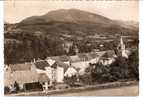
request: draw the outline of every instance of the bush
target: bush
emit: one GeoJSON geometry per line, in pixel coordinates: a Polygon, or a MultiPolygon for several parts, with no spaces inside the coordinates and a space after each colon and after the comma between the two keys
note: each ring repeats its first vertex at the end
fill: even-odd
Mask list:
{"type": "Polygon", "coordinates": [[[64,80],[65,83],[71,86],[75,86],[74,85],[77,80],[77,78],[75,74],[74,76],[70,77],[65,77],[64,80]]]}
{"type": "Polygon", "coordinates": [[[4,94],[8,94],[10,91],[9,87],[5,86],[4,89],[4,94]]]}
{"type": "Polygon", "coordinates": [[[80,76],[79,75],[79,80],[81,83],[90,85],[94,82],[92,82],[92,78],[89,74],[85,74],[80,76]]]}

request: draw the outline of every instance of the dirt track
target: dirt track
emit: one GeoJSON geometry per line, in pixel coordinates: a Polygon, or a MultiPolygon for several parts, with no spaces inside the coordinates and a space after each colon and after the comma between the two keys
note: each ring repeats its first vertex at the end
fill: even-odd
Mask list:
{"type": "Polygon", "coordinates": [[[55,94],[51,95],[52,96],[138,96],[138,86],[136,85],[132,86],[128,86],[115,88],[105,89],[100,90],[96,90],[84,91],[78,92],[76,93],[77,92],[71,93],[67,93],[57,94],[53,95],[55,94]]]}

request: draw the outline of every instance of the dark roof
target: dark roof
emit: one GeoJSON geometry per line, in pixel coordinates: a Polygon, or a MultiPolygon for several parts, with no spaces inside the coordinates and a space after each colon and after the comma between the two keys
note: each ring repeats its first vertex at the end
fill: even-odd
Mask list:
{"type": "Polygon", "coordinates": [[[102,58],[112,58],[115,54],[115,52],[113,51],[109,51],[105,52],[102,56],[102,58]]]}
{"type": "Polygon", "coordinates": [[[63,67],[64,69],[64,73],[69,67],[70,66],[60,61],[56,61],[56,63],[59,67],[63,67]]]}
{"type": "Polygon", "coordinates": [[[31,65],[33,64],[29,63],[25,63],[27,64],[10,64],[9,66],[12,72],[13,71],[22,71],[31,70],[31,65]]]}
{"type": "Polygon", "coordinates": [[[44,68],[50,66],[48,62],[44,60],[40,61],[38,61],[34,63],[36,67],[36,68],[44,70],[46,69],[44,68]]]}
{"type": "Polygon", "coordinates": [[[37,68],[43,70],[45,70],[45,67],[49,67],[56,68],[57,66],[65,68],[64,69],[65,72],[69,66],[70,65],[68,65],[63,62],[59,61],[55,61],[55,62],[51,67],[50,64],[45,60],[41,60],[43,61],[39,61],[34,63],[36,67],[37,68]]]}

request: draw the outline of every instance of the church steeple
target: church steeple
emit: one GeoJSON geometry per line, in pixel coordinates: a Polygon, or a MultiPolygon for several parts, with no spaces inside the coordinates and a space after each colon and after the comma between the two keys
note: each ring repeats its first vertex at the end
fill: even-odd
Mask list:
{"type": "Polygon", "coordinates": [[[127,56],[125,45],[123,40],[123,36],[121,34],[120,39],[120,43],[118,47],[119,52],[120,50],[120,55],[123,57],[128,58],[128,54],[127,56]]]}

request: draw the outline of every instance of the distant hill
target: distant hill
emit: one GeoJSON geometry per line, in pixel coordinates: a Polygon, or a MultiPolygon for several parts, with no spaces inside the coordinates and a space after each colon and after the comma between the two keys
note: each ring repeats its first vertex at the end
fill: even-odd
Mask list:
{"type": "Polygon", "coordinates": [[[42,21],[40,22],[44,21],[44,23],[53,21],[66,22],[76,23],[85,22],[92,22],[106,24],[108,21],[108,23],[112,22],[111,20],[103,16],[96,14],[80,10],[74,9],[64,10],[66,9],[62,9],[58,10],[52,11],[42,16],[33,16],[25,19],[20,23],[31,23],[31,24],[35,23],[39,21],[39,22],[42,21]]]}
{"type": "Polygon", "coordinates": [[[138,23],[126,22],[113,20],[103,16],[93,13],[76,9],[61,9],[59,10],[51,11],[44,15],[40,16],[35,16],[29,17],[23,20],[19,23],[13,24],[5,24],[5,57],[6,61],[5,63],[30,61],[34,58],[43,58],[43,59],[47,56],[61,55],[65,54],[64,47],[63,49],[63,44],[67,41],[80,41],[80,43],[78,43],[79,48],[81,52],[84,52],[84,49],[87,53],[89,47],[82,43],[86,43],[88,44],[92,42],[92,44],[96,44],[94,42],[99,41],[103,41],[103,36],[108,39],[112,39],[118,35],[122,33],[126,36],[138,37],[138,23]],[[99,39],[96,39],[98,35],[99,39]],[[92,37],[92,39],[90,38],[88,37],[92,37]]]}
{"type": "Polygon", "coordinates": [[[44,15],[40,16],[33,16],[25,19],[18,24],[18,27],[23,29],[27,32],[31,32],[40,31],[44,33],[52,33],[63,34],[78,35],[76,34],[87,35],[92,34],[94,35],[98,33],[99,34],[106,34],[104,33],[111,34],[118,34],[122,32],[125,34],[133,34],[137,33],[138,30],[136,26],[133,22],[133,24],[127,24],[126,22],[120,21],[115,21],[100,15],[88,12],[75,9],[71,9],[67,10],[63,9],[59,9],[61,10],[52,11],[44,15]],[[132,28],[132,26],[134,26],[136,27],[132,28]]]}

